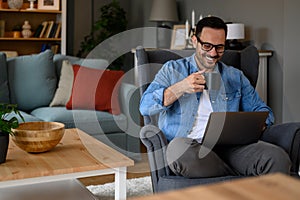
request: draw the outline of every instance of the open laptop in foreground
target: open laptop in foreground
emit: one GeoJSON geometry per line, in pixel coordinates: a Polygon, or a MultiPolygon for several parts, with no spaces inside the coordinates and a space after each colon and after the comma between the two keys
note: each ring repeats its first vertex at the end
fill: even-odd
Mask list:
{"type": "Polygon", "coordinates": [[[258,141],[261,136],[264,125],[266,120],[268,116],[268,112],[211,112],[206,128],[202,142],[206,147],[212,147],[216,144],[221,145],[243,145],[253,143],[258,141]]]}

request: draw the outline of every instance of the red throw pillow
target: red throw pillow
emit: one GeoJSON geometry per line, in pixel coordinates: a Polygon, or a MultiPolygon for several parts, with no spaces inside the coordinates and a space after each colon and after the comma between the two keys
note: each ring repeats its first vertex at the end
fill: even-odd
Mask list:
{"type": "Polygon", "coordinates": [[[121,82],[120,80],[125,73],[122,71],[108,70],[104,70],[94,69],[78,65],[73,65],[74,77],[72,92],[71,96],[69,100],[66,105],[66,109],[85,109],[105,111],[109,112],[116,115],[121,113],[119,104],[118,99],[119,87],[121,82]]]}

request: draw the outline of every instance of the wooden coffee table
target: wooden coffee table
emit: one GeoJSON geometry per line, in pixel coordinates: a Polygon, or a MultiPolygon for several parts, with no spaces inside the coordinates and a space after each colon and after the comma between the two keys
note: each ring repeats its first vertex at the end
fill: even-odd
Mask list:
{"type": "Polygon", "coordinates": [[[262,176],[245,178],[229,181],[212,184],[195,186],[179,190],[160,193],[150,196],[139,197],[130,199],[134,200],[190,200],[194,199],[217,200],[241,200],[245,199],[250,200],[264,200],[268,199],[273,200],[300,200],[300,180],[280,173],[276,173],[274,174],[264,175],[262,176]]]}
{"type": "Polygon", "coordinates": [[[64,136],[60,143],[53,150],[43,153],[33,154],[25,152],[15,145],[11,139],[6,162],[0,165],[0,188],[35,183],[71,179],[110,174],[115,174],[115,199],[126,199],[126,175],[127,167],[134,165],[134,161],[78,129],[66,129],[64,136]]]}

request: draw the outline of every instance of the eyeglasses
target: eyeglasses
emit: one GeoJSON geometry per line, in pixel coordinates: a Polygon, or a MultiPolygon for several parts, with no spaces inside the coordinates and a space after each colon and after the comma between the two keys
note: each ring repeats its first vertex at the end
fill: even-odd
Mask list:
{"type": "Polygon", "coordinates": [[[209,52],[210,51],[211,51],[214,47],[216,51],[218,53],[223,53],[225,50],[225,45],[221,44],[215,45],[212,44],[207,42],[202,42],[199,37],[196,36],[197,40],[201,45],[202,50],[209,52]]]}

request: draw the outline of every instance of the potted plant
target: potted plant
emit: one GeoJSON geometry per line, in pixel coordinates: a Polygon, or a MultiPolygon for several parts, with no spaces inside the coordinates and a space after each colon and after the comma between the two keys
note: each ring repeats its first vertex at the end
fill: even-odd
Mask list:
{"type": "Polygon", "coordinates": [[[21,36],[22,27],[19,25],[15,25],[12,30],[13,38],[20,38],[21,36]]]}
{"type": "Polygon", "coordinates": [[[9,135],[14,133],[12,131],[13,128],[17,128],[19,126],[19,122],[17,118],[16,115],[20,117],[23,122],[25,120],[17,108],[17,104],[0,103],[0,164],[5,162],[8,148],[9,140],[9,135]],[[14,116],[11,117],[8,115],[12,113],[14,113],[16,116],[14,116]]]}

